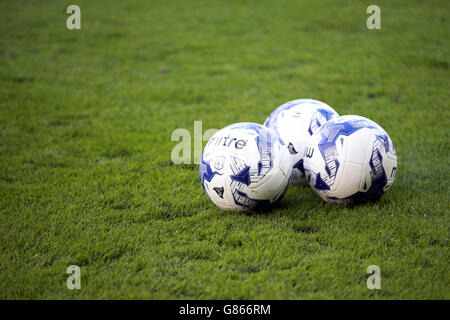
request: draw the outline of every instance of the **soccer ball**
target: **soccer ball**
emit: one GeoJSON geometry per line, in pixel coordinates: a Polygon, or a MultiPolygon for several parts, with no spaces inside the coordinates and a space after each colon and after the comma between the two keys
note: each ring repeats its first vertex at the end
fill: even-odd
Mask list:
{"type": "Polygon", "coordinates": [[[338,117],[327,122],[307,141],[304,157],[304,168],[308,182],[314,191],[324,200],[331,203],[351,205],[367,201],[376,201],[392,186],[395,178],[397,166],[397,158],[395,149],[391,140],[385,130],[373,121],[360,116],[349,115],[338,117]]]}
{"type": "Polygon", "coordinates": [[[208,142],[204,149],[199,169],[200,177],[204,190],[214,204],[221,209],[233,211],[254,210],[271,204],[281,199],[287,189],[292,169],[288,149],[275,131],[271,129],[255,123],[237,123],[228,126],[215,133],[208,142]]]}
{"type": "Polygon", "coordinates": [[[307,184],[304,172],[303,163],[304,161],[303,156],[306,143],[310,136],[318,130],[326,121],[339,116],[335,110],[326,104],[320,101],[311,99],[297,99],[286,103],[278,107],[272,113],[265,121],[264,125],[273,129],[279,134],[281,138],[286,144],[292,159],[293,167],[291,178],[291,183],[296,184],[307,184]]]}

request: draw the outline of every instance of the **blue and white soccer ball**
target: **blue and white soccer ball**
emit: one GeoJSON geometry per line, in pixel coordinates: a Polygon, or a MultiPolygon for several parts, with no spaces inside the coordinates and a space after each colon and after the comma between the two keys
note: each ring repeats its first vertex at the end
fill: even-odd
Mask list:
{"type": "Polygon", "coordinates": [[[324,200],[331,203],[351,205],[367,201],[376,201],[393,185],[397,168],[397,157],[393,143],[384,129],[373,121],[360,116],[349,115],[336,118],[327,122],[308,140],[304,155],[304,170],[309,183],[313,190],[324,200]]]}
{"type": "Polygon", "coordinates": [[[274,203],[283,196],[288,186],[292,168],[287,147],[274,130],[255,123],[238,123],[227,126],[215,133],[208,142],[204,149],[199,169],[200,177],[204,190],[214,204],[221,209],[234,211],[251,210],[274,203]]]}
{"type": "Polygon", "coordinates": [[[339,116],[337,112],[328,105],[320,101],[311,99],[297,99],[283,104],[273,111],[271,115],[265,121],[264,125],[273,129],[277,132],[285,143],[290,153],[293,166],[291,178],[291,183],[296,184],[307,184],[303,167],[303,156],[307,140],[327,121],[339,116]]]}

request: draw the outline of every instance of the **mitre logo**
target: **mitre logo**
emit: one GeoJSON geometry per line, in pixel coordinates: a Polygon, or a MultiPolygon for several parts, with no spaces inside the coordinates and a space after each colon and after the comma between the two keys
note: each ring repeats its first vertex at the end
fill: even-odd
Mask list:
{"type": "Polygon", "coordinates": [[[243,149],[246,145],[247,141],[245,140],[229,137],[231,136],[223,136],[219,137],[214,137],[209,140],[208,145],[213,145],[227,147],[233,147],[237,149],[243,149]]]}

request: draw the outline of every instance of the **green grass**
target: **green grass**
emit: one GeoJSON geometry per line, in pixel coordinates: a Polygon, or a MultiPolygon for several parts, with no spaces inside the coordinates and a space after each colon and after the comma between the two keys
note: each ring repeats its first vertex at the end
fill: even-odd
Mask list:
{"type": "Polygon", "coordinates": [[[66,25],[68,1],[1,1],[0,12],[0,299],[87,299],[123,298],[328,299],[450,299],[449,236],[449,42],[449,1],[376,1],[381,8],[381,30],[369,31],[366,27],[368,1],[101,1],[80,1],[82,30],[68,31],[66,25]],[[262,122],[275,107],[288,100],[307,97],[325,101],[342,114],[359,114],[378,122],[389,132],[398,152],[398,172],[393,188],[377,203],[348,208],[325,204],[306,187],[291,187],[278,208],[262,213],[231,213],[217,210],[202,190],[196,165],[174,165],[170,160],[171,149],[177,144],[169,139],[176,127],[192,130],[194,120],[203,120],[203,130],[243,121],[262,122]],[[366,289],[366,267],[373,264],[381,266],[382,290],[366,289]],[[73,264],[81,266],[81,290],[66,289],[66,268],[73,264]]]}

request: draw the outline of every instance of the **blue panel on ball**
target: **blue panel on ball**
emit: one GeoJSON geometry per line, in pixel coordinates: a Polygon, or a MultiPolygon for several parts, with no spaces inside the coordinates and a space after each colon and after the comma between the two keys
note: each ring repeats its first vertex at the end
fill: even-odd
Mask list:
{"type": "Polygon", "coordinates": [[[209,183],[216,174],[221,175],[221,174],[215,171],[212,171],[211,167],[210,167],[209,163],[206,162],[202,160],[199,166],[200,182],[201,180],[202,185],[204,184],[204,180],[207,180],[209,183]]]}
{"type": "Polygon", "coordinates": [[[246,184],[248,186],[250,183],[250,174],[249,169],[250,171],[250,166],[246,166],[236,175],[232,175],[230,176],[232,180],[242,183],[246,184]]]}
{"type": "Polygon", "coordinates": [[[302,159],[299,160],[299,161],[294,164],[293,168],[297,168],[304,176],[305,174],[304,166],[303,164],[304,160],[302,159]]]}
{"type": "Polygon", "coordinates": [[[330,186],[321,178],[320,173],[317,173],[316,178],[315,185],[314,187],[318,190],[330,190],[330,186]]]}

